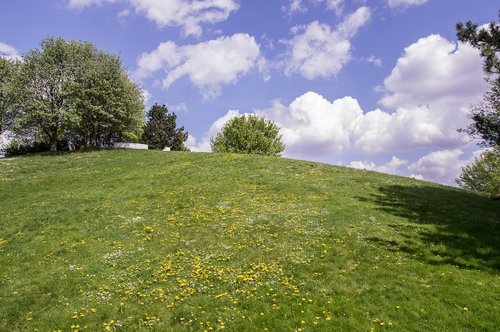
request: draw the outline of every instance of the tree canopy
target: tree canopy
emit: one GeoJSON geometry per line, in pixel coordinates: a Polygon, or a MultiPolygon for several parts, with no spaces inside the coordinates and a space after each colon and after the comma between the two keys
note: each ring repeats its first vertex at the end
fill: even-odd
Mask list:
{"type": "Polygon", "coordinates": [[[500,172],[500,150],[498,147],[486,151],[476,158],[474,162],[464,167],[460,176],[457,180],[457,182],[460,187],[483,193],[490,194],[496,198],[500,198],[500,172]]]}
{"type": "Polygon", "coordinates": [[[478,105],[473,106],[470,111],[470,116],[473,122],[466,128],[459,130],[482,140],[481,146],[490,146],[500,145],[500,39],[500,11],[499,13],[499,23],[491,23],[486,26],[480,26],[469,21],[464,24],[459,22],[456,27],[458,39],[463,42],[468,43],[479,50],[483,60],[483,68],[486,75],[486,79],[490,85],[490,89],[485,95],[483,101],[478,105]]]}
{"type": "Polygon", "coordinates": [[[281,140],[278,127],[274,122],[265,120],[254,115],[243,115],[229,120],[216,137],[211,139],[211,147],[214,152],[253,154],[279,156],[285,147],[281,140]]]}
{"type": "Polygon", "coordinates": [[[139,87],[129,80],[118,57],[96,49],[91,43],[76,41],[68,42],[60,38],[47,38],[41,42],[41,49],[34,49],[25,54],[18,70],[11,84],[11,89],[14,100],[12,128],[16,133],[42,135],[50,144],[50,150],[56,150],[58,141],[63,139],[88,146],[97,146],[108,144],[122,136],[126,131],[139,132],[143,124],[143,102],[139,87]]]}
{"type": "Polygon", "coordinates": [[[177,124],[176,123],[177,117],[175,113],[169,114],[169,112],[166,105],[162,105],[154,104],[147,114],[147,120],[144,129],[142,140],[147,144],[148,144],[150,149],[157,149],[161,150],[168,146],[173,151],[182,151],[188,149],[184,146],[184,142],[188,139],[188,133],[184,131],[184,127],[177,128],[177,124]]]}
{"type": "Polygon", "coordinates": [[[19,66],[19,62],[16,60],[10,60],[6,58],[0,57],[0,134],[4,129],[4,127],[8,125],[8,121],[7,117],[9,114],[9,112],[13,106],[12,81],[14,77],[19,66]]]}

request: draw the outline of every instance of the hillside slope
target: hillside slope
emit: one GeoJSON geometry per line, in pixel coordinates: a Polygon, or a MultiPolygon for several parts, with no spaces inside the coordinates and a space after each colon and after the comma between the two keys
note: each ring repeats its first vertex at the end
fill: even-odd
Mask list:
{"type": "Polygon", "coordinates": [[[0,331],[104,330],[243,331],[357,331],[361,330],[438,331],[494,330],[500,326],[500,203],[465,191],[410,179],[334,166],[276,158],[250,156],[142,151],[97,151],[48,156],[42,155],[0,160],[0,331]]]}

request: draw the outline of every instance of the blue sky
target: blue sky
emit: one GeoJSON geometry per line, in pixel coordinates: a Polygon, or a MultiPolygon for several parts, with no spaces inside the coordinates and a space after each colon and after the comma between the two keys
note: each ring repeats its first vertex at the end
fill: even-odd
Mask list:
{"type": "Polygon", "coordinates": [[[471,160],[478,149],[477,142],[455,130],[468,124],[467,107],[479,101],[486,88],[478,52],[468,46],[456,43],[455,22],[470,20],[482,24],[496,20],[499,6],[492,0],[202,0],[3,0],[0,5],[0,54],[14,58],[37,46],[42,39],[50,36],[89,41],[102,50],[119,55],[132,78],[143,86],[147,104],[164,103],[178,115],[178,123],[191,133],[188,144],[194,151],[208,151],[210,138],[233,116],[245,113],[254,113],[277,122],[286,145],[284,156],[368,169],[452,184],[461,167],[471,160]]]}

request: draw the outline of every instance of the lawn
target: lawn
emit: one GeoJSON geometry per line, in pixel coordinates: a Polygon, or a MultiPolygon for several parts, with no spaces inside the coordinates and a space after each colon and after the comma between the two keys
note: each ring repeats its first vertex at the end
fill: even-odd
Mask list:
{"type": "Polygon", "coordinates": [[[368,331],[498,331],[500,324],[500,203],[470,192],[411,179],[329,165],[277,158],[227,154],[175,153],[147,151],[104,150],[54,155],[39,155],[0,160],[0,331],[368,331]]]}

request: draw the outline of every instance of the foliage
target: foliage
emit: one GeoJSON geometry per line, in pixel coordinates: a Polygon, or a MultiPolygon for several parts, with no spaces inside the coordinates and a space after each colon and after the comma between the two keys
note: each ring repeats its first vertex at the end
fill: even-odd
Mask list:
{"type": "Polygon", "coordinates": [[[121,136],[124,131],[139,131],[143,123],[142,117],[143,103],[139,88],[129,80],[121,66],[121,62],[118,57],[99,51],[90,43],[73,41],[67,42],[60,38],[47,38],[41,42],[41,49],[30,50],[24,57],[19,70],[12,83],[12,88],[15,104],[11,116],[14,120],[11,128],[19,134],[38,132],[44,135],[46,140],[50,145],[50,150],[56,150],[60,139],[66,139],[75,143],[83,143],[87,146],[98,146],[109,143],[121,136]]]}
{"type": "Polygon", "coordinates": [[[48,156],[42,155],[0,160],[0,300],[0,331],[74,331],[79,325],[86,331],[199,331],[266,331],[428,331],[494,331],[498,329],[500,316],[498,297],[500,293],[499,236],[500,204],[475,193],[406,178],[310,162],[237,154],[162,153],[158,151],[101,150],[48,156]]]}
{"type": "Polygon", "coordinates": [[[48,38],[41,42],[41,50],[31,50],[24,56],[22,65],[14,83],[14,92],[16,96],[15,132],[39,130],[45,135],[51,150],[56,150],[58,139],[65,127],[72,123],[76,123],[77,119],[75,113],[69,106],[71,91],[69,84],[74,79],[77,72],[76,64],[71,56],[72,44],[68,43],[61,39],[48,38]]]}
{"type": "Polygon", "coordinates": [[[480,50],[481,55],[484,59],[484,69],[487,81],[490,83],[490,89],[486,94],[482,103],[471,108],[470,112],[470,116],[473,121],[467,128],[458,130],[467,133],[482,140],[481,145],[486,147],[490,146],[500,145],[500,60],[499,56],[500,52],[500,24],[491,23],[486,27],[481,27],[469,21],[465,24],[458,22],[456,27],[458,40],[465,42],[480,50]]]}
{"type": "Polygon", "coordinates": [[[48,143],[44,142],[35,142],[31,143],[20,140],[14,140],[9,143],[5,149],[5,157],[12,157],[30,154],[33,153],[48,151],[50,147],[48,143]]]}
{"type": "Polygon", "coordinates": [[[154,149],[161,150],[168,146],[173,151],[184,151],[188,149],[183,144],[188,138],[188,133],[184,131],[184,127],[177,128],[176,121],[177,117],[175,113],[169,114],[166,105],[162,105],[154,104],[147,114],[147,121],[144,127],[142,139],[144,143],[148,144],[150,149],[154,149]]]}
{"type": "Polygon", "coordinates": [[[13,102],[12,85],[12,81],[19,67],[19,62],[16,60],[11,60],[0,56],[0,134],[7,127],[10,121],[8,117],[12,110],[14,101],[13,102]]]}
{"type": "Polygon", "coordinates": [[[460,176],[457,180],[457,183],[463,188],[470,189],[474,191],[494,195],[500,194],[500,148],[498,146],[490,150],[485,151],[480,157],[476,158],[474,162],[464,167],[460,176]]]}
{"type": "Polygon", "coordinates": [[[281,140],[278,127],[274,122],[265,120],[254,115],[243,115],[229,120],[215,138],[211,139],[211,147],[214,152],[253,154],[279,156],[285,147],[281,140]]]}
{"type": "MultiPolygon", "coordinates": [[[[488,74],[500,74],[500,60],[498,56],[500,49],[500,25],[493,22],[488,25],[487,28],[483,27],[479,28],[478,24],[475,24],[468,20],[465,25],[461,22],[457,23],[456,27],[458,39],[462,42],[469,43],[474,47],[480,50],[481,55],[484,59],[484,71],[488,74]]],[[[499,12],[499,20],[500,18],[500,10],[499,12]]]]}
{"type": "Polygon", "coordinates": [[[90,44],[80,44],[80,51],[83,55],[82,64],[83,70],[73,85],[73,95],[72,107],[76,110],[79,120],[73,131],[76,135],[73,136],[73,140],[83,142],[87,147],[91,146],[98,147],[102,145],[108,145],[117,140],[123,140],[125,133],[132,134],[136,136],[140,135],[144,121],[143,116],[143,101],[139,87],[129,80],[122,68],[120,59],[116,56],[99,51],[90,44]]]}

